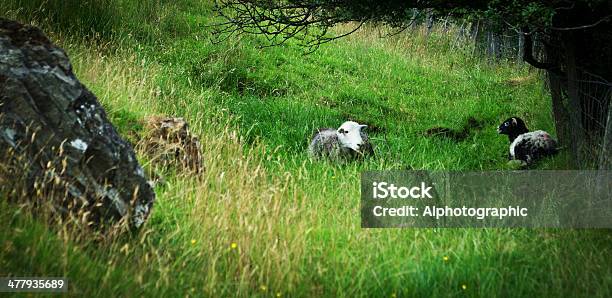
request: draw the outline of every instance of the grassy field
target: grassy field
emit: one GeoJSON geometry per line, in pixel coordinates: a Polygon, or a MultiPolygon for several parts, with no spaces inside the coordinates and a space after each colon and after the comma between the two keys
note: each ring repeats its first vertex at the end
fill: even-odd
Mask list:
{"type": "MultiPolygon", "coordinates": [[[[530,127],[553,131],[549,99],[540,74],[512,61],[491,61],[473,56],[471,48],[455,42],[454,34],[435,31],[429,36],[416,31],[379,39],[379,28],[369,27],[307,55],[296,43],[259,50],[263,38],[242,36],[217,44],[211,43],[212,4],[208,1],[131,1],[127,0],[79,1],[2,1],[0,5],[0,15],[37,25],[68,52],[78,77],[97,95],[120,132],[127,136],[142,129],[137,122],[147,115],[161,114],[185,117],[202,141],[206,171],[198,176],[154,168],[142,151],[139,156],[148,169],[164,176],[167,182],[156,188],[157,201],[151,218],[139,234],[101,240],[93,235],[76,234],[32,217],[26,208],[0,200],[0,276],[66,276],[76,296],[259,296],[263,297],[332,296],[420,297],[425,296],[612,296],[611,233],[606,230],[509,229],[361,229],[359,214],[359,173],[368,169],[493,170],[506,168],[507,140],[494,130],[502,120],[515,115],[524,118],[530,127]],[[336,127],[349,118],[369,125],[377,156],[363,162],[337,165],[309,160],[305,150],[316,127],[336,127]],[[427,136],[424,132],[438,126],[463,132],[460,140],[427,136]]],[[[541,169],[566,169],[565,154],[538,164],[541,169]]]]}

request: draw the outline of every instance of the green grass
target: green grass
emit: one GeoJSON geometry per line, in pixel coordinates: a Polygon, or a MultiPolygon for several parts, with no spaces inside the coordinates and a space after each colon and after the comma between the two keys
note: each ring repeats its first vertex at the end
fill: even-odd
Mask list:
{"type": "MultiPolygon", "coordinates": [[[[162,171],[168,183],[156,189],[157,199],[151,219],[139,234],[101,241],[92,236],[73,233],[29,215],[25,209],[0,199],[0,276],[67,276],[78,296],[296,296],[495,296],[612,296],[612,277],[609,260],[612,237],[608,230],[514,229],[361,229],[359,214],[359,174],[366,169],[494,170],[506,168],[507,139],[495,133],[496,125],[513,114],[524,118],[530,127],[553,131],[549,99],[539,74],[511,61],[491,62],[471,56],[471,48],[454,44],[454,38],[437,31],[428,38],[415,31],[384,39],[378,38],[378,28],[370,27],[308,55],[293,41],[282,47],[259,49],[261,38],[244,36],[218,44],[210,43],[211,3],[195,1],[146,1],[108,0],[100,2],[102,12],[83,1],[6,1],[0,3],[0,14],[40,26],[70,54],[77,76],[97,95],[120,132],[127,135],[141,128],[134,124],[147,115],[165,114],[185,117],[203,142],[205,172],[198,177],[162,171]],[[337,165],[309,160],[305,151],[311,134],[317,127],[336,127],[348,118],[369,124],[377,156],[360,163],[337,165]],[[469,130],[461,141],[424,136],[424,130],[444,126],[461,132],[471,117],[483,127],[469,130]]],[[[566,154],[539,163],[541,169],[566,169],[566,154]]]]}

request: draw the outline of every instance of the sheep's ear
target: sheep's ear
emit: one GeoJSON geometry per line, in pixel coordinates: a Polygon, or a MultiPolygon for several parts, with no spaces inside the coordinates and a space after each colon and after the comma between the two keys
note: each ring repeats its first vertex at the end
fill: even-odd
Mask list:
{"type": "Polygon", "coordinates": [[[367,125],[360,125],[360,130],[361,130],[368,127],[367,125]]]}
{"type": "Polygon", "coordinates": [[[512,118],[512,121],[513,125],[517,125],[517,119],[516,118],[512,118]]]}

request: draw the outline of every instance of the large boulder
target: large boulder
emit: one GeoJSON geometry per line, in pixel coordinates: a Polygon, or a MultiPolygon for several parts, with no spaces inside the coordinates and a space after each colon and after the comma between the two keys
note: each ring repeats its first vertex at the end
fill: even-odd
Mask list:
{"type": "Polygon", "coordinates": [[[69,60],[65,52],[53,44],[39,29],[0,18],[0,163],[0,177],[0,191],[21,200],[33,198],[51,200],[55,210],[61,213],[72,214],[77,210],[90,226],[106,222],[127,221],[131,227],[139,228],[145,221],[151,210],[156,195],[149,184],[130,144],[123,140],[109,121],[97,98],[75,77],[69,60]]]}

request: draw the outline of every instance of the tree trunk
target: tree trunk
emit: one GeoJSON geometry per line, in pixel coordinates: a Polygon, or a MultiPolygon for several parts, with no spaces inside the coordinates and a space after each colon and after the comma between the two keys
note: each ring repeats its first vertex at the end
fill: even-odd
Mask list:
{"type": "Polygon", "coordinates": [[[517,61],[520,62],[518,63],[523,62],[524,49],[524,45],[525,41],[524,36],[522,33],[519,33],[518,36],[518,54],[517,61]]]}
{"type": "Polygon", "coordinates": [[[475,24],[473,24],[472,28],[471,37],[473,44],[474,48],[473,49],[473,53],[471,54],[475,55],[478,51],[479,47],[479,41],[481,33],[481,21],[479,20],[477,20],[475,24]]]}
{"type": "Polygon", "coordinates": [[[420,22],[417,19],[420,13],[418,9],[414,8],[413,10],[412,8],[412,15],[410,23],[411,30],[415,30],[418,26],[420,22]]]}
{"type": "Polygon", "coordinates": [[[499,34],[493,31],[492,33],[491,31],[491,38],[492,56],[495,60],[496,59],[500,57],[500,38],[499,34]]]}
{"type": "Polygon", "coordinates": [[[488,30],[486,33],[486,53],[487,57],[492,57],[493,55],[493,41],[492,32],[488,30]]]}
{"type": "Polygon", "coordinates": [[[601,170],[612,170],[612,94],[610,94],[609,104],[608,109],[608,114],[606,122],[606,126],[600,155],[599,166],[598,168],[601,170]]]}
{"type": "Polygon", "coordinates": [[[564,47],[566,51],[566,58],[567,90],[568,104],[570,112],[569,115],[569,122],[571,127],[570,134],[570,147],[573,157],[574,166],[581,167],[585,161],[582,152],[584,148],[583,143],[585,135],[582,125],[582,111],[581,102],[578,90],[578,71],[576,65],[575,44],[574,33],[570,32],[567,35],[564,41],[564,47]]]}
{"type": "Polygon", "coordinates": [[[432,30],[434,22],[433,17],[433,13],[431,9],[427,9],[426,16],[426,35],[429,36],[432,30]]]}
{"type": "Polygon", "coordinates": [[[568,113],[563,104],[563,99],[562,80],[559,75],[554,73],[548,72],[549,86],[551,94],[553,115],[555,126],[557,134],[557,138],[561,146],[568,146],[567,140],[570,140],[569,131],[568,113]]]}

